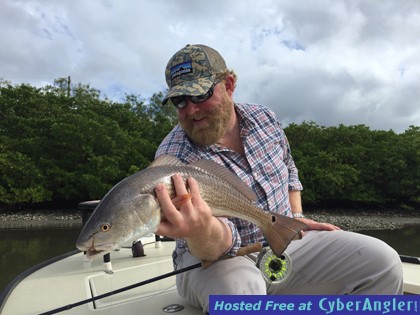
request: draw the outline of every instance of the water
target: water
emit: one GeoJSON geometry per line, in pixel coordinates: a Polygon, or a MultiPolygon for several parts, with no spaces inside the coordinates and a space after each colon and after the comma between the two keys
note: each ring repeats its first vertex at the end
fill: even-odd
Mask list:
{"type": "Polygon", "coordinates": [[[77,227],[73,226],[49,228],[32,228],[0,229],[0,291],[2,291],[13,278],[29,268],[53,257],[66,253],[75,249],[75,243],[82,226],[77,227]]]}
{"type": "Polygon", "coordinates": [[[366,234],[380,239],[384,241],[392,247],[401,255],[420,257],[420,225],[416,225],[412,226],[409,226],[402,229],[392,230],[383,230],[361,231],[358,233],[366,234]]]}
{"type": "MultiPolygon", "coordinates": [[[[75,249],[75,242],[80,231],[81,227],[76,227],[49,228],[11,229],[0,229],[0,254],[1,252],[0,267],[1,272],[0,281],[0,291],[4,289],[13,278],[30,267],[51,258],[75,249]]],[[[360,233],[373,236],[381,239],[397,250],[399,254],[420,257],[420,226],[411,226],[400,230],[361,231],[360,233]]]]}

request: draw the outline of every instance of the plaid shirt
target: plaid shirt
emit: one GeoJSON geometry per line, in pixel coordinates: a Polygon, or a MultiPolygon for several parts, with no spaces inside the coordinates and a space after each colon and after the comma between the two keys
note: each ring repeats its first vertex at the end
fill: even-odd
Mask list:
{"type": "MultiPolygon", "coordinates": [[[[265,107],[253,104],[234,104],[239,121],[241,137],[245,151],[245,156],[219,145],[197,146],[189,140],[182,128],[178,125],[168,134],[159,147],[156,153],[156,157],[166,154],[175,156],[185,163],[189,164],[200,159],[209,159],[223,165],[238,175],[257,195],[257,206],[265,210],[280,213],[291,217],[291,208],[288,194],[288,190],[303,190],[298,177],[298,171],[292,158],[289,144],[280,123],[273,112],[265,107]]],[[[220,218],[228,224],[232,232],[232,247],[225,253],[234,256],[240,247],[252,243],[266,241],[260,229],[250,222],[236,218],[220,218]]],[[[178,258],[181,253],[187,250],[186,241],[178,240],[173,256],[176,269],[178,258]]]]}

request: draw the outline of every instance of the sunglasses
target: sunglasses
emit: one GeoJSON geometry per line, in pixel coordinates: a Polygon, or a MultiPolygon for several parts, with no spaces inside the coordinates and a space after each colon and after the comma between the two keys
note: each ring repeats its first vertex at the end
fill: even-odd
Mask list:
{"type": "Polygon", "coordinates": [[[201,95],[195,96],[191,96],[183,95],[176,97],[169,98],[170,102],[178,109],[181,109],[186,107],[186,101],[185,103],[186,98],[190,98],[188,99],[195,104],[197,104],[205,101],[211,97],[213,95],[215,86],[220,82],[216,80],[207,92],[201,95]]]}

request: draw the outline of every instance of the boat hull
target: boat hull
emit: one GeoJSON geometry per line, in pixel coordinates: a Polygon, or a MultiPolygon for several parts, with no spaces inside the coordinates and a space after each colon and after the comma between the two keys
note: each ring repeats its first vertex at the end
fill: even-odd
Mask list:
{"type": "MultiPolygon", "coordinates": [[[[172,242],[153,243],[154,237],[143,239],[143,244],[150,243],[144,246],[145,257],[133,257],[131,248],[125,248],[111,253],[111,263],[105,264],[99,260],[88,262],[82,252],[75,251],[40,265],[24,273],[8,286],[2,294],[0,301],[0,315],[16,315],[39,314],[65,307],[65,314],[110,314],[110,310],[115,314],[167,314],[168,310],[178,309],[177,314],[184,315],[202,314],[201,310],[191,307],[180,298],[177,293],[174,276],[161,277],[173,271],[172,252],[176,243],[172,242]],[[140,285],[119,293],[95,300],[103,295],[140,282],[151,282],[145,285],[140,285]],[[164,278],[157,281],[149,281],[156,277],[164,278]]],[[[420,262],[418,258],[402,256],[404,277],[404,290],[406,294],[420,294],[420,262]]]]}

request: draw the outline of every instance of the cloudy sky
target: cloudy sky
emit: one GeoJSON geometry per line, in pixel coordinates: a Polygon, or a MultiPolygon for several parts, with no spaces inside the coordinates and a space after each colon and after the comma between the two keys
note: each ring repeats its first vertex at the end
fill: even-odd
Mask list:
{"type": "Polygon", "coordinates": [[[71,76],[72,83],[89,84],[111,99],[120,100],[127,94],[135,94],[147,98],[156,92],[165,90],[164,69],[169,58],[179,49],[189,43],[206,44],[216,49],[224,56],[229,68],[234,69],[239,78],[235,96],[236,101],[260,103],[273,109],[285,127],[292,122],[313,121],[324,126],[365,124],[374,129],[404,131],[411,125],[420,126],[420,0],[315,0],[307,1],[285,0],[214,0],[210,1],[178,0],[60,0],[0,0],[0,78],[16,84],[27,83],[36,86],[52,84],[56,78],[71,76]]]}

